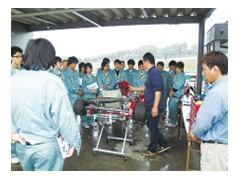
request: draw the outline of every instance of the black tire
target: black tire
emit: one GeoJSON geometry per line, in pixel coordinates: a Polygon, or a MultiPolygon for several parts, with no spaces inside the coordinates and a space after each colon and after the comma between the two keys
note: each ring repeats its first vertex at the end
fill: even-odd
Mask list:
{"type": "Polygon", "coordinates": [[[87,114],[87,112],[85,108],[86,104],[86,102],[82,99],[77,100],[75,101],[73,106],[73,110],[76,115],[80,115],[83,116],[87,114]]]}
{"type": "Polygon", "coordinates": [[[137,121],[138,122],[144,123],[146,120],[146,109],[144,104],[139,102],[135,104],[133,111],[133,120],[137,121]]]}

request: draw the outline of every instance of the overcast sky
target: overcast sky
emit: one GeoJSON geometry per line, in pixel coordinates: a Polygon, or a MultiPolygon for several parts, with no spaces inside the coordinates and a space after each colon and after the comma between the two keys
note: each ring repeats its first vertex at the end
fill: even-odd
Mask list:
{"type": "Polygon", "coordinates": [[[181,43],[186,42],[190,44],[197,44],[198,28],[198,24],[186,24],[182,25],[150,25],[113,27],[87,28],[82,29],[60,30],[51,31],[35,32],[34,34],[34,38],[43,37],[48,39],[52,42],[55,47],[58,56],[72,56],[72,55],[83,58],[86,57],[90,57],[103,54],[110,53],[121,50],[125,50],[137,48],[144,45],[154,45],[158,47],[164,47],[173,43],[181,43]]]}

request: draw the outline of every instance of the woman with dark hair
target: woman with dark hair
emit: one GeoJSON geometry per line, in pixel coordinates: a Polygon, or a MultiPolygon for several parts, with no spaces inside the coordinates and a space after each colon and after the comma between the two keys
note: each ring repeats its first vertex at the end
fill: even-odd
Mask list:
{"type": "Polygon", "coordinates": [[[114,85],[114,81],[113,72],[112,74],[109,70],[109,63],[107,61],[103,61],[101,65],[102,69],[102,73],[99,73],[97,76],[97,80],[100,90],[100,91],[105,90],[111,90],[113,89],[115,84],[114,85]]]}
{"type": "MultiPolygon", "coordinates": [[[[121,61],[118,59],[117,58],[114,62],[115,69],[111,71],[113,72],[112,73],[114,78],[114,84],[116,84],[124,80],[127,81],[127,77],[124,71],[124,70],[121,69],[121,61]]],[[[118,86],[117,87],[118,89],[118,86]]]]}
{"type": "Polygon", "coordinates": [[[55,50],[52,44],[48,40],[40,38],[41,39],[30,40],[26,48],[24,70],[21,71],[12,76],[11,83],[12,90],[11,93],[11,134],[12,140],[17,142],[16,150],[23,170],[31,171],[36,170],[63,170],[64,158],[61,154],[57,139],[60,135],[68,142],[69,150],[66,154],[66,158],[72,156],[75,148],[79,154],[81,141],[79,132],[77,128],[73,111],[67,95],[66,89],[63,83],[58,77],[51,74],[46,70],[55,63],[55,50]]]}
{"type": "MultiPolygon", "coordinates": [[[[110,59],[105,57],[104,59],[103,57],[102,63],[105,62],[104,64],[108,63],[109,65],[110,66],[110,59]]],[[[98,68],[97,73],[97,75],[95,76],[99,77],[97,76],[103,72],[103,70],[102,67],[98,68]]],[[[110,72],[113,71],[109,68],[111,67],[109,67],[108,71],[110,72]]]]}
{"type": "Polygon", "coordinates": [[[137,73],[134,74],[133,79],[133,87],[139,87],[144,86],[147,76],[147,71],[144,70],[143,60],[139,60],[138,63],[138,68],[137,73]]]}
{"type": "Polygon", "coordinates": [[[55,62],[53,66],[53,67],[49,72],[57,76],[62,79],[61,69],[61,65],[62,59],[58,56],[55,57],[55,62]]]}
{"type": "Polygon", "coordinates": [[[83,77],[85,73],[85,64],[86,63],[82,62],[81,63],[80,62],[78,66],[79,72],[79,77],[83,77]]]}
{"type": "MultiPolygon", "coordinates": [[[[86,73],[83,77],[82,85],[84,93],[83,98],[84,99],[92,98],[96,98],[97,96],[98,90],[97,79],[96,77],[92,75],[92,70],[93,68],[91,63],[86,63],[85,65],[86,73]]],[[[94,124],[93,117],[91,116],[81,116],[82,122],[82,124],[85,128],[89,128],[89,124],[90,126],[94,126],[94,124]]]]}
{"type": "Polygon", "coordinates": [[[169,99],[168,103],[169,115],[165,125],[167,127],[176,127],[178,124],[178,112],[177,110],[179,101],[182,97],[184,94],[184,87],[186,79],[184,71],[184,63],[180,61],[176,63],[176,71],[174,75],[173,76],[172,82],[172,86],[170,90],[169,91],[169,99]]]}
{"type": "Polygon", "coordinates": [[[125,71],[127,78],[127,80],[132,87],[133,85],[133,77],[137,74],[137,70],[135,68],[134,70],[135,61],[133,59],[129,59],[127,63],[128,67],[127,71],[126,69],[125,71]]]}

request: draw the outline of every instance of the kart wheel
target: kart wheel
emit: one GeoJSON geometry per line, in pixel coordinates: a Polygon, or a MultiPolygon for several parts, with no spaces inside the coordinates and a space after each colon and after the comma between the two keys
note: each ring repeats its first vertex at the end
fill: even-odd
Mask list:
{"type": "Polygon", "coordinates": [[[87,112],[85,108],[86,104],[86,103],[83,99],[79,99],[75,101],[73,106],[73,110],[76,115],[81,115],[82,116],[87,114],[87,112]]]}
{"type": "Polygon", "coordinates": [[[145,122],[146,120],[146,110],[145,105],[139,102],[135,104],[133,111],[133,120],[137,121],[138,122],[145,122]]]}

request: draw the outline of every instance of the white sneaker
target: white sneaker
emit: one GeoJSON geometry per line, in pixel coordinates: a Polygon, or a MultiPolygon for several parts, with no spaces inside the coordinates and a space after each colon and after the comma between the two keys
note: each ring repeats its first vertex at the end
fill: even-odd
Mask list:
{"type": "Polygon", "coordinates": [[[85,130],[86,129],[89,129],[91,127],[88,125],[84,125],[85,130]]]}
{"type": "Polygon", "coordinates": [[[168,124],[170,121],[170,119],[168,118],[165,119],[165,124],[168,124]]]}
{"type": "Polygon", "coordinates": [[[178,125],[176,124],[177,125],[172,124],[169,122],[164,125],[167,127],[176,127],[178,125]]]}
{"type": "Polygon", "coordinates": [[[18,164],[20,162],[18,157],[15,157],[11,158],[11,164],[18,164]]]}

